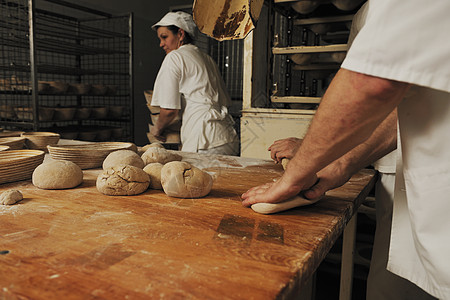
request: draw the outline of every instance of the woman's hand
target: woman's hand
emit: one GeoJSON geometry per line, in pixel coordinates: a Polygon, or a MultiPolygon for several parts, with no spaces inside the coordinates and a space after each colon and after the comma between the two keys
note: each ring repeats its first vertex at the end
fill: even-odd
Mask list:
{"type": "Polygon", "coordinates": [[[155,125],[150,129],[150,133],[155,136],[155,138],[165,143],[166,137],[163,136],[164,131],[173,121],[178,115],[179,111],[178,109],[172,109],[160,108],[160,112],[157,120],[155,125]]]}
{"type": "Polygon", "coordinates": [[[154,136],[157,140],[164,142],[165,142],[166,138],[163,136],[162,135],[162,131],[157,128],[156,126],[152,126],[150,129],[150,134],[154,136]]]}
{"type": "Polygon", "coordinates": [[[299,147],[300,147],[302,140],[297,138],[291,137],[292,138],[283,139],[275,141],[268,149],[271,153],[271,158],[277,163],[281,163],[281,160],[284,158],[292,159],[299,147]]]}

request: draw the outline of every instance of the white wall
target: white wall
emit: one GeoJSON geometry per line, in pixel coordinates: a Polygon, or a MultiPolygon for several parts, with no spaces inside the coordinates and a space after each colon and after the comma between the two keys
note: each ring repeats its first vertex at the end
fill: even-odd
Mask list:
{"type": "MultiPolygon", "coordinates": [[[[150,27],[155,23],[173,6],[187,5],[192,6],[194,0],[89,0],[66,0],[66,1],[113,14],[119,15],[132,12],[134,19],[134,72],[135,132],[135,144],[142,145],[149,143],[146,135],[150,118],[143,93],[147,89],[153,89],[153,84],[162,61],[164,57],[164,53],[159,47],[159,41],[156,36],[156,34],[150,27]]],[[[39,6],[45,5],[51,9],[53,5],[56,9],[62,8],[58,5],[52,4],[48,4],[41,0],[39,6]]]]}

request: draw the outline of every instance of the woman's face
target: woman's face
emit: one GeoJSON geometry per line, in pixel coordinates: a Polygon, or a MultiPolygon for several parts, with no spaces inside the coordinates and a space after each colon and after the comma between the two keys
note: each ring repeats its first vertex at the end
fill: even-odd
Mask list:
{"type": "Polygon", "coordinates": [[[157,33],[158,37],[160,40],[160,47],[163,48],[166,53],[167,54],[173,50],[175,50],[179,48],[182,43],[181,42],[181,35],[179,31],[176,35],[166,27],[162,26],[157,28],[157,33]]]}

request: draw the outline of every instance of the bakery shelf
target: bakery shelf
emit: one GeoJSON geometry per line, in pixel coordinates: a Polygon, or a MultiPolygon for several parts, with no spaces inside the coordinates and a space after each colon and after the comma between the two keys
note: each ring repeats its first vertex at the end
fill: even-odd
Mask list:
{"type": "Polygon", "coordinates": [[[276,55],[285,54],[308,53],[312,53],[335,52],[340,52],[347,51],[349,45],[345,44],[338,44],[336,45],[313,46],[303,46],[281,47],[276,47],[272,48],[272,53],[276,55]]]}
{"type": "Polygon", "coordinates": [[[320,17],[311,18],[295,19],[293,22],[294,25],[299,25],[299,26],[315,24],[331,23],[352,21],[353,17],[353,15],[343,15],[341,16],[320,17]]]}
{"type": "Polygon", "coordinates": [[[310,97],[292,96],[272,96],[271,98],[271,102],[276,103],[292,103],[311,104],[319,104],[321,99],[321,97],[310,97]]]}
{"type": "Polygon", "coordinates": [[[114,15],[62,0],[0,0],[0,99],[1,103],[0,116],[0,126],[10,130],[31,129],[36,131],[54,124],[58,125],[91,126],[118,126],[123,129],[123,135],[117,138],[124,141],[134,139],[133,60],[133,19],[131,14],[114,15]],[[74,117],[69,120],[59,118],[47,119],[40,116],[42,107],[107,107],[123,107],[123,114],[119,117],[90,118],[86,119],[74,117]],[[53,6],[51,11],[44,9],[49,2],[53,6]],[[68,87],[60,90],[58,84],[68,87]],[[17,110],[16,114],[12,114],[10,110],[17,110]],[[88,92],[86,86],[93,86],[88,92]],[[44,89],[46,83],[50,88],[44,89]],[[101,87],[107,88],[102,91],[101,87]]]}

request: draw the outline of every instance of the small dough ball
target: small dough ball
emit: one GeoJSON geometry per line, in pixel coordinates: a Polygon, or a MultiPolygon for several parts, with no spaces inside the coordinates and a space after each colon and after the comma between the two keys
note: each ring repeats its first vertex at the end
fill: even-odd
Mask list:
{"type": "Polygon", "coordinates": [[[141,147],[139,147],[138,152],[141,155],[147,150],[150,148],[155,147],[159,148],[163,148],[165,149],[163,145],[162,144],[158,142],[153,142],[155,143],[148,144],[141,147]]]}
{"type": "Polygon", "coordinates": [[[129,165],[120,165],[111,167],[105,170],[97,177],[96,186],[98,191],[106,195],[136,195],[142,193],[147,190],[150,182],[150,179],[146,172],[137,167],[129,165]]]}
{"type": "Polygon", "coordinates": [[[144,162],[140,156],[135,152],[131,150],[119,150],[117,151],[111,152],[105,159],[103,162],[103,168],[104,170],[114,166],[121,165],[131,165],[142,169],[145,165],[144,162]]]}
{"type": "Polygon", "coordinates": [[[81,184],[83,180],[83,173],[80,167],[76,164],[70,161],[62,160],[56,160],[41,164],[35,169],[32,175],[32,183],[37,187],[43,189],[66,189],[75,187],[81,184]]]}
{"type": "Polygon", "coordinates": [[[287,158],[283,158],[281,162],[283,168],[285,171],[288,164],[290,161],[291,160],[287,158]]]}
{"type": "Polygon", "coordinates": [[[167,150],[163,148],[153,147],[148,148],[141,157],[146,165],[151,163],[158,162],[162,164],[165,164],[172,161],[179,161],[183,158],[181,156],[175,153],[170,152],[167,150]]]}
{"type": "Polygon", "coordinates": [[[149,175],[150,179],[150,188],[153,189],[163,190],[161,183],[161,170],[163,166],[163,164],[159,163],[151,163],[147,165],[146,165],[143,170],[149,175]]]}
{"type": "Polygon", "coordinates": [[[0,196],[0,204],[3,205],[12,205],[22,200],[23,198],[23,196],[21,192],[20,191],[11,189],[12,190],[7,190],[3,192],[0,196]]]}
{"type": "Polygon", "coordinates": [[[166,194],[173,197],[186,198],[197,198],[205,196],[210,192],[213,182],[212,176],[186,162],[174,161],[175,162],[170,162],[164,165],[161,171],[161,183],[166,194]]]}

